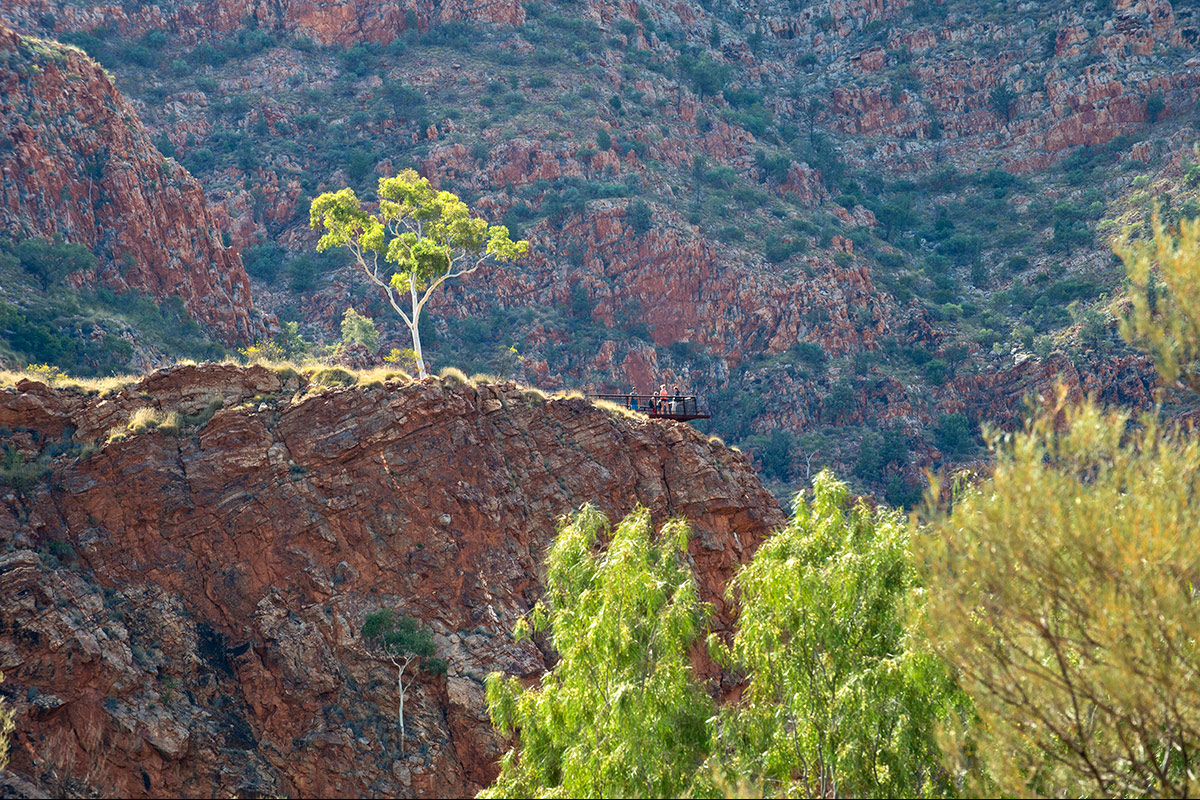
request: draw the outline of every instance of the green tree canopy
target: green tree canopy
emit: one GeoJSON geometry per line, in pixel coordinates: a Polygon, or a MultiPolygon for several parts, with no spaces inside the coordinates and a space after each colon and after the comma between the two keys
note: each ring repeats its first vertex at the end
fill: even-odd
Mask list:
{"type": "Polygon", "coordinates": [[[369,350],[374,351],[378,345],[379,334],[374,322],[371,318],[359,314],[352,308],[348,307],[343,316],[341,324],[341,335],[343,344],[361,344],[369,350]]]}
{"type": "MultiPolygon", "coordinates": [[[[649,512],[638,508],[613,529],[607,549],[597,551],[598,540],[609,531],[609,520],[593,507],[586,506],[564,523],[547,559],[546,598],[532,612],[533,631],[547,630],[560,659],[537,687],[525,689],[518,680],[492,674],[487,681],[488,712],[503,735],[517,734],[514,747],[502,758],[500,776],[482,797],[678,797],[690,784],[708,749],[707,722],[714,713],[713,704],[693,675],[688,655],[710,611],[699,599],[697,585],[685,559],[689,530],[682,521],[669,521],[654,540],[649,512]]],[[[528,626],[520,627],[517,635],[528,634],[528,626]]]]}
{"type": "Polygon", "coordinates": [[[435,190],[427,179],[408,169],[391,178],[380,178],[378,186],[379,202],[374,213],[366,210],[351,188],[325,193],[313,200],[310,209],[310,227],[325,230],[316,248],[322,252],[333,247],[347,247],[366,276],[383,290],[394,310],[400,315],[411,334],[420,378],[427,376],[419,329],[421,314],[433,293],[448,280],[475,272],[487,262],[508,261],[524,256],[529,250],[528,241],[512,241],[504,225],[489,226],[483,218],[472,216],[466,204],[451,192],[435,190]]]}
{"type": "Polygon", "coordinates": [[[711,637],[719,660],[750,678],[741,701],[722,710],[716,772],[729,786],[746,782],[766,796],[837,796],[921,797],[951,794],[953,787],[942,768],[936,733],[939,724],[965,714],[970,705],[940,660],[913,638],[913,616],[922,593],[909,549],[910,534],[904,517],[888,508],[870,509],[862,500],[850,505],[847,486],[826,470],[814,477],[811,497],[797,496],[791,523],[771,536],[735,578],[728,594],[741,605],[736,634],[728,647],[711,637]]]}

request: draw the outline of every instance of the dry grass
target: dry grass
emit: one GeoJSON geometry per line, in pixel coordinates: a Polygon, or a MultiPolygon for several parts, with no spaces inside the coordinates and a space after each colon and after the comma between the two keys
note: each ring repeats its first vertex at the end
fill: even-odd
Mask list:
{"type": "Polygon", "coordinates": [[[604,399],[593,399],[591,404],[600,409],[613,416],[639,421],[646,419],[646,415],[639,411],[636,411],[618,403],[604,399]]]}
{"type": "Polygon", "coordinates": [[[505,382],[505,379],[492,374],[482,373],[476,373],[470,376],[470,381],[477,386],[483,384],[497,384],[505,382]]]}
{"type": "Polygon", "coordinates": [[[535,387],[525,387],[522,391],[522,397],[527,406],[531,407],[545,404],[549,397],[543,392],[535,387]]]}
{"type": "Polygon", "coordinates": [[[443,382],[451,385],[468,386],[473,385],[471,381],[463,371],[454,367],[446,367],[438,374],[443,382]]]}
{"type": "Polygon", "coordinates": [[[404,382],[410,382],[414,380],[412,376],[405,372],[389,365],[356,371],[358,386],[371,387],[383,386],[386,382],[397,380],[404,382]]]}
{"type": "Polygon", "coordinates": [[[358,381],[357,374],[341,367],[325,367],[318,369],[314,369],[310,374],[310,379],[314,385],[329,387],[347,387],[354,386],[358,381]]]}
{"type": "Polygon", "coordinates": [[[727,445],[722,438],[716,435],[712,435],[708,437],[708,442],[724,447],[727,445]]]}
{"type": "Polygon", "coordinates": [[[53,388],[60,389],[73,393],[103,396],[114,394],[122,389],[139,381],[141,376],[124,375],[96,378],[79,378],[67,375],[56,367],[45,365],[32,365],[20,370],[0,370],[0,388],[13,388],[21,381],[26,379],[43,383],[53,388]]]}
{"type": "Polygon", "coordinates": [[[177,434],[185,422],[177,411],[164,412],[150,407],[142,407],[135,410],[124,428],[114,427],[107,438],[108,443],[122,440],[128,437],[137,435],[156,430],[169,434],[177,434]]]}

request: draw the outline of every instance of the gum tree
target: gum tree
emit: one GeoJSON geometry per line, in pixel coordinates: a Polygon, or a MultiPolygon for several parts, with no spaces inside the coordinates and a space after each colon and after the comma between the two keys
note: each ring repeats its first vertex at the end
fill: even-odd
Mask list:
{"type": "Polygon", "coordinates": [[[970,706],[942,662],[913,638],[913,627],[923,593],[910,552],[910,534],[902,514],[851,500],[848,487],[826,470],[814,477],[811,494],[797,495],[790,523],[772,535],[734,579],[727,596],[741,607],[735,635],[727,646],[714,634],[709,642],[718,661],[748,678],[741,701],[722,710],[714,759],[720,786],[738,786],[762,796],[803,797],[934,797],[954,794],[954,787],[939,766],[938,728],[962,718],[970,706]]]}
{"type": "Polygon", "coordinates": [[[398,615],[390,609],[384,608],[367,615],[361,630],[361,635],[377,658],[388,661],[397,669],[398,715],[402,755],[404,751],[406,730],[404,716],[405,695],[421,670],[436,674],[446,672],[445,661],[434,657],[434,647],[432,633],[429,629],[421,627],[418,621],[411,617],[398,615]],[[414,667],[411,673],[407,673],[410,666],[414,667]]]}
{"type": "Polygon", "coordinates": [[[483,218],[472,216],[466,204],[451,192],[435,190],[427,180],[409,168],[390,178],[381,178],[378,185],[379,204],[374,212],[367,211],[350,187],[318,196],[310,206],[310,227],[326,230],[316,246],[319,253],[339,245],[350,250],[363,273],[383,291],[410,331],[420,378],[427,376],[419,329],[421,314],[436,290],[449,280],[472,273],[488,262],[510,261],[525,255],[529,248],[528,241],[511,241],[507,227],[489,224],[483,218]]]}

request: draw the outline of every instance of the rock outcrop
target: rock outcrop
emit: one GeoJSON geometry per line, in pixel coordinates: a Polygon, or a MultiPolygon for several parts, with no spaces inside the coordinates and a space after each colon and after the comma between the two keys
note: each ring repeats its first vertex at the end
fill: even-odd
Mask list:
{"type": "Polygon", "coordinates": [[[549,657],[534,643],[514,644],[509,629],[539,596],[540,563],[560,516],[589,501],[614,516],[645,504],[658,521],[680,514],[695,525],[691,553],[706,598],[722,607],[721,590],[733,570],[784,517],[742,456],[682,425],[601,410],[580,397],[551,399],[512,384],[459,385],[434,379],[323,389],[290,371],[205,365],[158,372],[108,397],[83,396],[30,381],[0,393],[0,424],[12,432],[9,445],[44,467],[41,476],[0,492],[0,584],[0,668],[7,677],[0,689],[19,714],[11,770],[52,794],[95,787],[120,795],[454,796],[472,794],[491,779],[501,746],[487,723],[482,679],[492,669],[536,678],[549,657]],[[424,676],[407,700],[408,750],[399,753],[394,670],[371,657],[357,634],[366,613],[386,605],[416,617],[434,630],[438,654],[450,665],[444,677],[424,676]],[[141,406],[185,415],[180,429],[124,435],[130,415],[141,406]]]}
{"type": "Polygon", "coordinates": [[[57,2],[52,0],[18,0],[7,13],[26,28],[47,19],[53,19],[53,32],[107,28],[135,37],[154,29],[169,31],[188,43],[232,32],[250,23],[267,29],[278,29],[297,36],[307,36],[321,44],[348,47],[358,43],[388,43],[404,32],[415,28],[423,30],[441,23],[467,20],[519,26],[526,18],[520,0],[356,0],[333,3],[305,0],[225,0],[155,4],[57,2]]]}
{"type": "Polygon", "coordinates": [[[98,275],[74,276],[76,280],[96,282],[121,290],[136,289],[158,298],[180,297],[189,313],[227,343],[255,340],[267,330],[263,318],[254,310],[248,279],[238,253],[225,247],[199,183],[179,164],[160,155],[134,111],[100,66],[76,49],[24,36],[0,26],[0,192],[0,231],[14,235],[50,237],[57,234],[91,249],[103,259],[98,275]]]}

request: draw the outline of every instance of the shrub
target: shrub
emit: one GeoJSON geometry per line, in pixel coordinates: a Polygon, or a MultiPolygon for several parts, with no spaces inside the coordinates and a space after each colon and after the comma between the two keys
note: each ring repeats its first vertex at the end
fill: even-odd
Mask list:
{"type": "Polygon", "coordinates": [[[11,253],[25,271],[36,278],[44,289],[56,284],[71,274],[95,269],[98,262],[94,254],[81,244],[64,242],[59,236],[52,240],[37,238],[25,239],[14,244],[11,248],[11,253]]]}
{"type": "Polygon", "coordinates": [[[351,308],[347,308],[341,322],[341,336],[343,344],[360,344],[373,352],[378,345],[379,333],[372,319],[359,314],[351,308]]]}
{"type": "Polygon", "coordinates": [[[312,382],[318,386],[331,387],[347,387],[355,385],[357,382],[356,376],[348,370],[336,367],[330,367],[318,370],[312,377],[312,382]]]}
{"type": "Polygon", "coordinates": [[[652,211],[649,205],[640,199],[631,203],[628,207],[627,216],[634,231],[637,235],[643,235],[649,231],[652,225],[653,217],[652,211]]]}
{"type": "Polygon", "coordinates": [[[959,456],[968,451],[973,445],[972,427],[968,419],[960,413],[941,414],[935,429],[935,440],[940,450],[950,456],[959,456]]]}
{"type": "Polygon", "coordinates": [[[1149,415],[1135,424],[1128,413],[1104,411],[1089,402],[1072,408],[1061,391],[1056,402],[1017,434],[988,436],[997,458],[990,478],[956,493],[949,511],[931,511],[932,529],[913,540],[925,565],[929,602],[927,633],[938,653],[953,666],[981,717],[980,740],[967,757],[981,762],[997,784],[987,795],[1092,796],[1183,796],[1195,793],[1196,779],[1188,757],[1200,747],[1200,687],[1195,678],[1200,662],[1196,635],[1196,553],[1200,551],[1200,438],[1166,429],[1149,415]]]}

